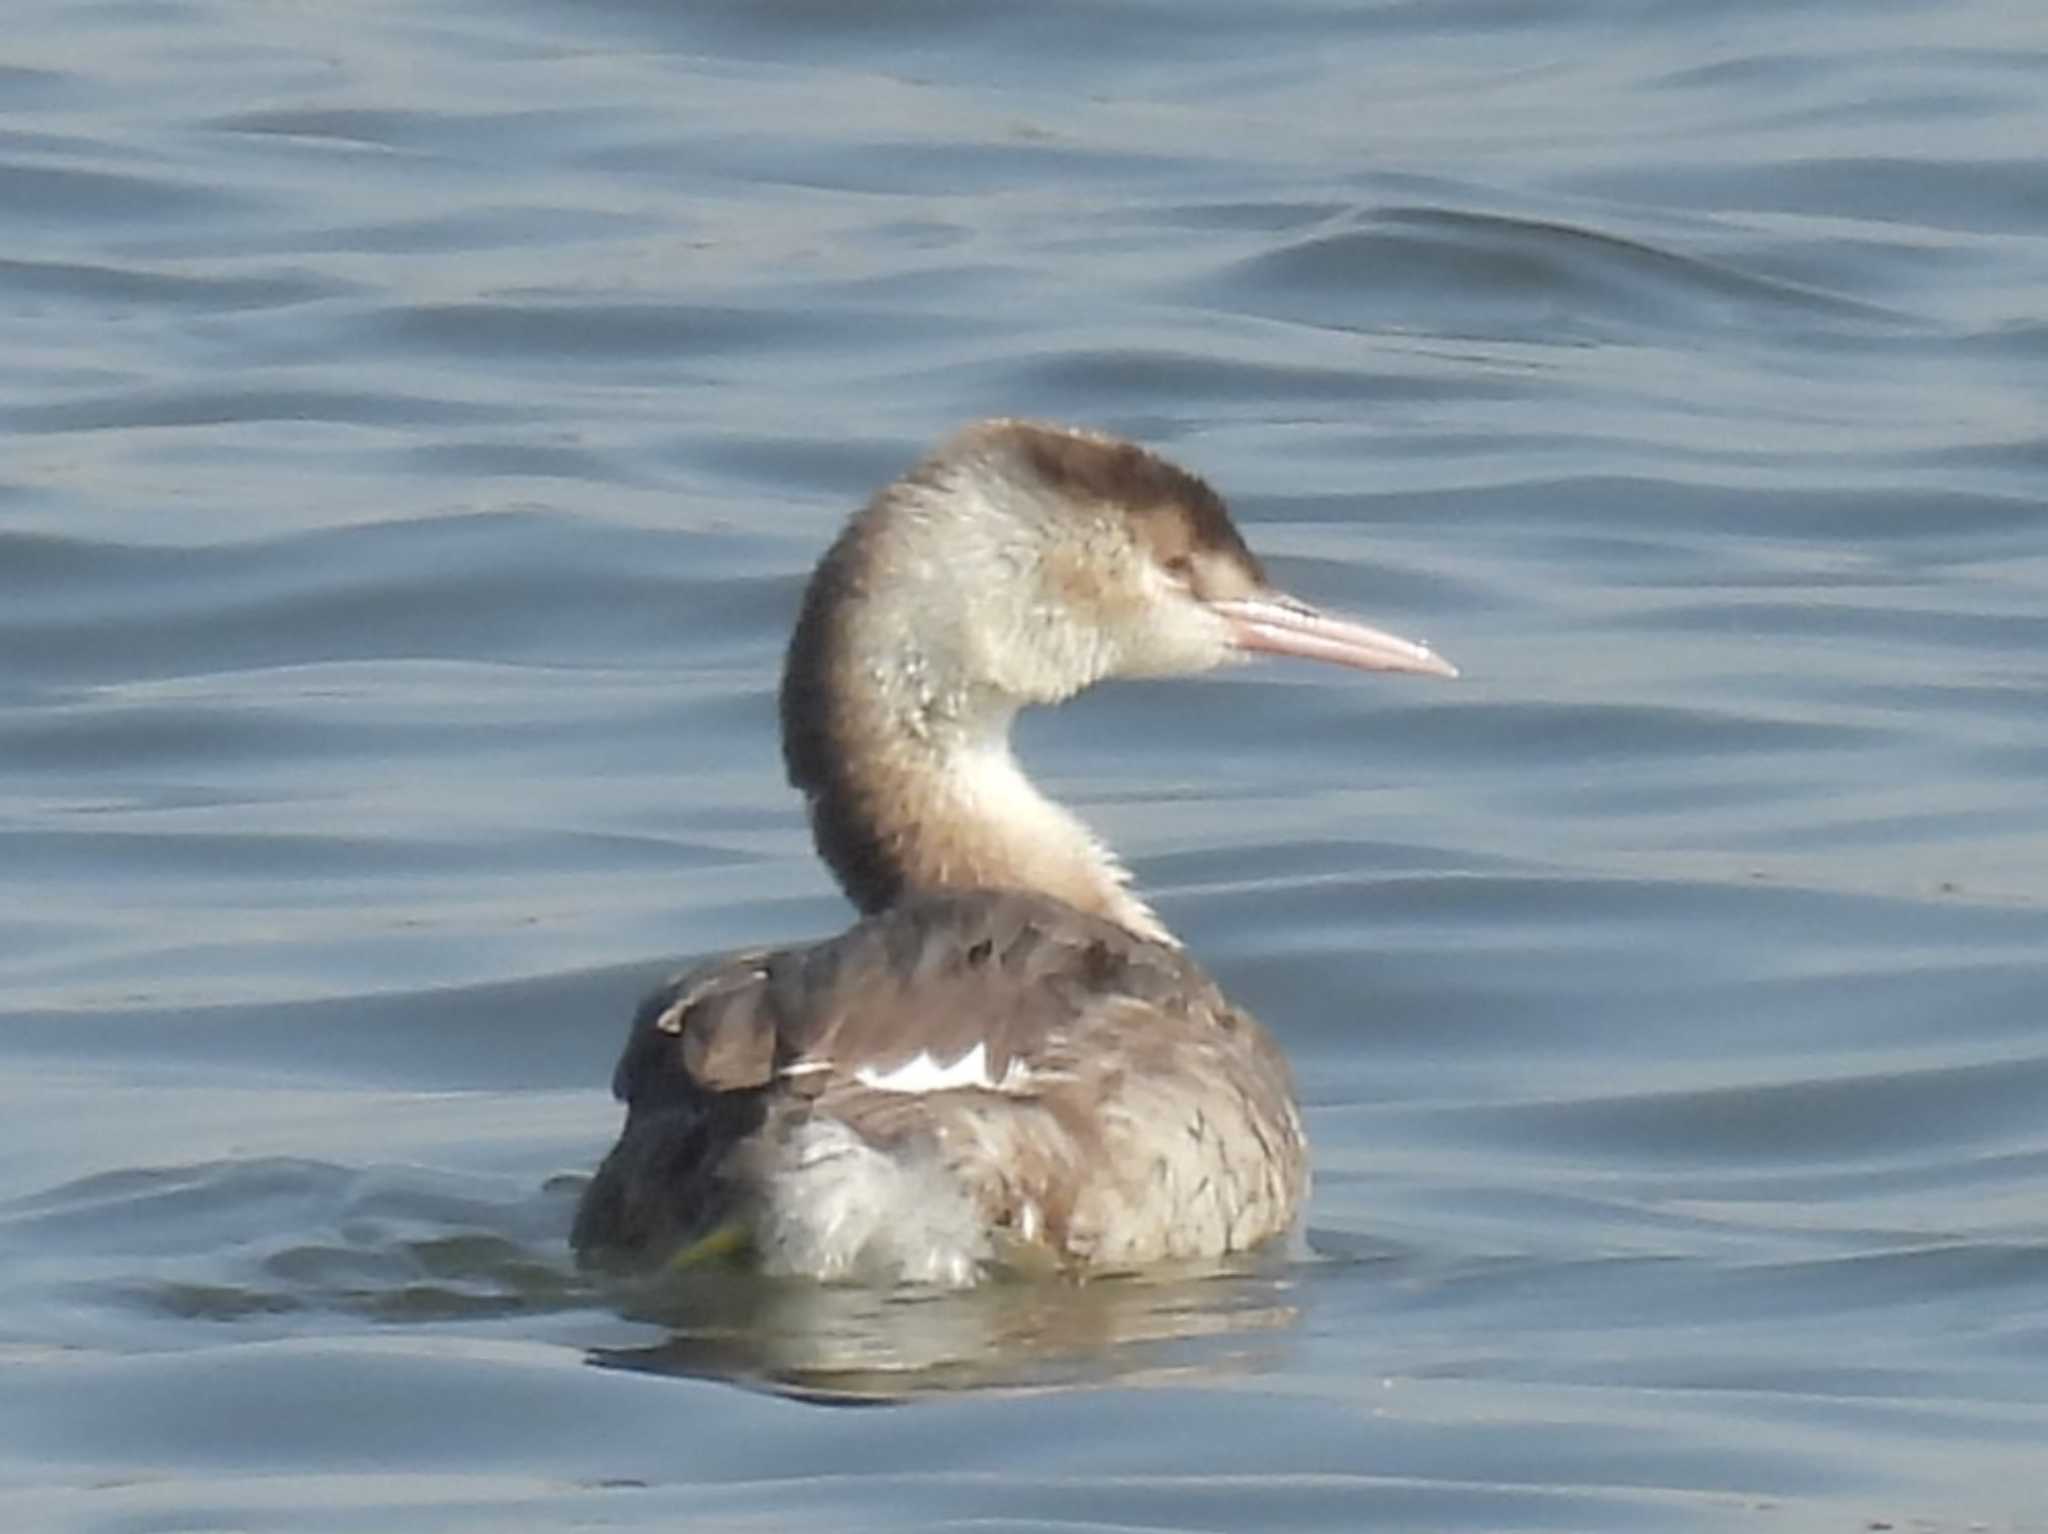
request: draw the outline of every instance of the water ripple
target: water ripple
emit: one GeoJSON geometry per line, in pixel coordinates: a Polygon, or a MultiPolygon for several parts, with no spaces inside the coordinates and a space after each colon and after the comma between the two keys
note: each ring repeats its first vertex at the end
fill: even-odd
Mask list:
{"type": "Polygon", "coordinates": [[[1225,290],[1290,294],[1284,318],[1401,331],[1539,338],[1551,345],[1640,334],[1738,329],[1758,338],[1781,336],[1787,327],[1892,334],[1913,323],[1904,313],[1765,278],[1588,228],[1438,208],[1393,208],[1375,211],[1362,227],[1296,242],[1246,262],[1225,279],[1225,290]],[[1473,291],[1488,294],[1490,308],[1477,314],[1467,299],[1473,291]],[[1455,318],[1439,307],[1455,303],[1455,318]]]}

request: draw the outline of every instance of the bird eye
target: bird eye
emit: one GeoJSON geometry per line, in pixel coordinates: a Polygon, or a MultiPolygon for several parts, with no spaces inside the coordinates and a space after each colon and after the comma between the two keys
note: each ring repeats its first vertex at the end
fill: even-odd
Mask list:
{"type": "Polygon", "coordinates": [[[1194,572],[1191,557],[1184,555],[1176,555],[1163,561],[1162,567],[1170,578],[1182,584],[1191,584],[1194,572]]]}

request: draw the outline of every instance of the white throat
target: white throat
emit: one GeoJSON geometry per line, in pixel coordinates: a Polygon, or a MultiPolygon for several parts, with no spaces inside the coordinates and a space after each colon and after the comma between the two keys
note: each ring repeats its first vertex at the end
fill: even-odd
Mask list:
{"type": "Polygon", "coordinates": [[[946,788],[960,811],[999,831],[1001,838],[1011,849],[1020,884],[1046,890],[1085,908],[1093,906],[1128,929],[1173,947],[1179,944],[1151,908],[1130,891],[1130,872],[1076,815],[1043,794],[1024,772],[1012,752],[1006,725],[961,742],[945,759],[946,788]],[[1095,899],[1078,898],[1092,886],[1095,899]]]}

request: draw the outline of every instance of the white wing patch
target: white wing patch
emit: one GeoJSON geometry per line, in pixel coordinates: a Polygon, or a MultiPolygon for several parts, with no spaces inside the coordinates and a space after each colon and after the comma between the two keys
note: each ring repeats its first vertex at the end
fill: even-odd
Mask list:
{"type": "Polygon", "coordinates": [[[886,1071],[864,1066],[855,1072],[856,1081],[874,1090],[913,1094],[965,1089],[1017,1092],[1028,1088],[1032,1073],[1021,1059],[1012,1059],[999,1079],[991,1076],[985,1043],[978,1043],[958,1058],[943,1065],[925,1051],[886,1071]]]}

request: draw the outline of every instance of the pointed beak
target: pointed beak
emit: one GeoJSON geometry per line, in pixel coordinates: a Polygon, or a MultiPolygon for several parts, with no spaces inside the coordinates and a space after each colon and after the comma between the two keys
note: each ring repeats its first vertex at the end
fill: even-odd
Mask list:
{"type": "Polygon", "coordinates": [[[1233,643],[1240,651],[1269,653],[1335,663],[1363,670],[1399,672],[1453,678],[1458,670],[1426,646],[1359,623],[1328,615],[1281,593],[1265,592],[1248,599],[1213,600],[1209,606],[1229,623],[1233,643]]]}

